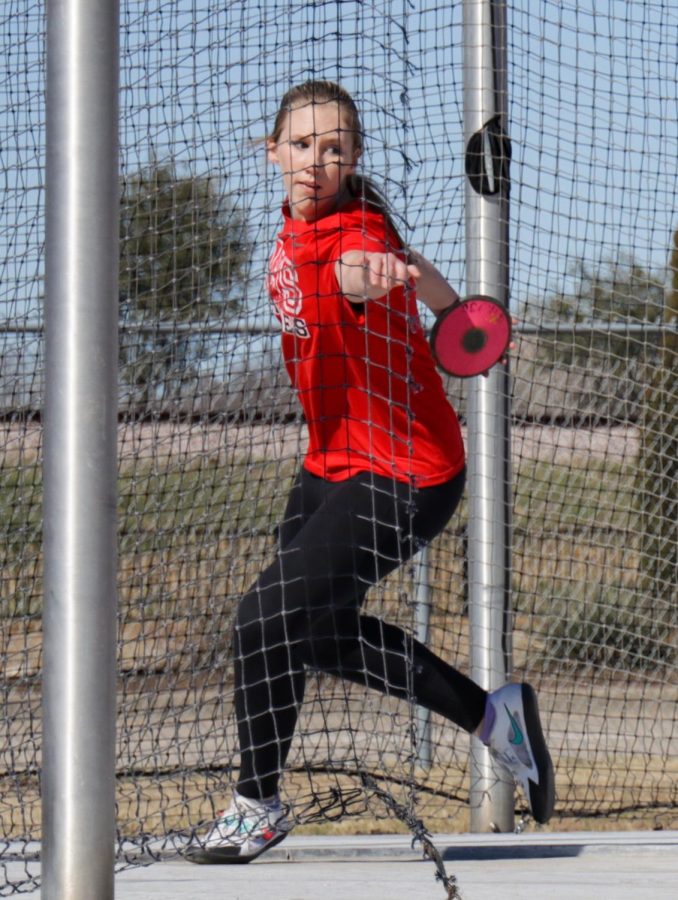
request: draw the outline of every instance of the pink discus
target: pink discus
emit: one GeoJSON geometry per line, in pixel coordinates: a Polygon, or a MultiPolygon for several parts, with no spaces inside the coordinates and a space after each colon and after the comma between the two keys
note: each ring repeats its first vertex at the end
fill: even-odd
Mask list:
{"type": "Polygon", "coordinates": [[[476,295],[461,300],[447,309],[438,318],[432,330],[430,341],[434,357],[439,367],[449,375],[465,378],[481,374],[487,371],[504,356],[511,339],[511,319],[507,311],[499,302],[488,296],[476,295]]]}

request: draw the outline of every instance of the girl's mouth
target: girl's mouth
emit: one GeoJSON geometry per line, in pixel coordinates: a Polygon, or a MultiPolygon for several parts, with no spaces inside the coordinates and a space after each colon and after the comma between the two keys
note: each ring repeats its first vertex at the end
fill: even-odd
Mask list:
{"type": "Polygon", "coordinates": [[[321,189],[319,184],[315,182],[308,182],[302,181],[298,182],[299,186],[310,193],[318,193],[321,189]]]}

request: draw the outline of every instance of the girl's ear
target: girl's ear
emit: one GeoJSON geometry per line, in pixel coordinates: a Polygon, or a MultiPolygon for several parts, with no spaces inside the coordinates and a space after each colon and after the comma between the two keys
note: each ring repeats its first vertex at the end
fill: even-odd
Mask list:
{"type": "Polygon", "coordinates": [[[358,146],[353,152],[352,160],[350,166],[351,164],[351,173],[352,175],[355,171],[362,155],[362,149],[358,146]]]}
{"type": "Polygon", "coordinates": [[[275,142],[270,138],[266,140],[267,155],[268,161],[278,165],[279,161],[277,151],[277,146],[275,142]]]}

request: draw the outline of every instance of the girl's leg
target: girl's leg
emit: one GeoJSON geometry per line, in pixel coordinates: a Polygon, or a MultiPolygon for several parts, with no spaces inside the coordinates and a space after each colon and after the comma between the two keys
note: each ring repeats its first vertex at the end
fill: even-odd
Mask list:
{"type": "Polygon", "coordinates": [[[240,793],[253,798],[274,794],[290,745],[303,692],[305,663],[398,696],[411,697],[471,731],[482,720],[486,693],[396,627],[358,613],[368,587],[410,557],[414,551],[440,531],[456,507],[463,487],[463,475],[446,485],[415,491],[408,485],[366,474],[332,485],[303,472],[300,490],[292,495],[289,507],[296,507],[295,525],[288,525],[278,557],[240,604],[236,629],[236,706],[241,746],[240,793]]]}
{"type": "Polygon", "coordinates": [[[417,704],[443,716],[469,733],[476,732],[484,716],[487,693],[473,681],[433,653],[425,646],[398,627],[374,617],[359,616],[358,637],[332,642],[329,637],[315,650],[312,666],[345,679],[403,699],[414,700],[417,704]]]}
{"type": "MultiPolygon", "coordinates": [[[[418,704],[442,715],[470,733],[475,731],[483,718],[487,693],[474,682],[438,657],[402,629],[377,618],[360,614],[360,604],[365,594],[363,590],[357,604],[347,604],[316,615],[310,641],[304,649],[304,655],[311,666],[394,696],[415,700],[418,704]]],[[[463,491],[464,477],[463,473],[451,482],[437,487],[413,491],[408,485],[366,475],[356,480],[345,492],[351,494],[351,508],[356,511],[371,509],[372,523],[358,513],[359,520],[368,525],[357,538],[364,552],[357,556],[357,574],[363,585],[369,586],[409,559],[414,552],[438,534],[456,509],[463,491]]]]}
{"type": "MultiPolygon", "coordinates": [[[[288,753],[305,687],[305,667],[296,650],[287,641],[284,606],[285,594],[285,577],[279,556],[269,568],[263,572],[253,587],[240,601],[234,634],[235,676],[235,707],[241,757],[238,793],[251,799],[270,797],[276,792],[280,773],[288,753]]],[[[321,500],[298,475],[290,492],[278,535],[280,548],[290,542],[301,529],[321,500]]]]}
{"type": "MultiPolygon", "coordinates": [[[[302,471],[293,484],[279,530],[279,548],[277,558],[261,575],[239,604],[234,633],[235,679],[235,708],[241,757],[238,793],[250,799],[268,798],[276,792],[280,774],[288,754],[305,688],[305,658],[301,645],[309,629],[307,579],[310,575],[310,554],[295,550],[294,541],[332,491],[332,484],[302,471]]],[[[319,532],[329,519],[322,514],[310,530],[325,547],[331,541],[319,532]]],[[[324,574],[325,579],[332,579],[329,567],[324,574]]],[[[315,588],[325,594],[325,590],[318,581],[315,588]]],[[[303,537],[299,546],[304,547],[303,537]]]]}

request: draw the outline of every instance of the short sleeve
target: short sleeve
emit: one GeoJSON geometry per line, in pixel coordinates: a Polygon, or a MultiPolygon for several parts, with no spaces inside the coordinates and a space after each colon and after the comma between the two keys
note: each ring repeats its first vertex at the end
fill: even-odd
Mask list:
{"type": "Polygon", "coordinates": [[[331,232],[326,235],[318,258],[322,260],[322,265],[328,268],[324,274],[335,284],[334,266],[344,253],[356,250],[366,252],[402,252],[401,245],[385,221],[383,214],[367,210],[361,205],[357,203],[348,209],[338,214],[337,219],[331,232]]]}

